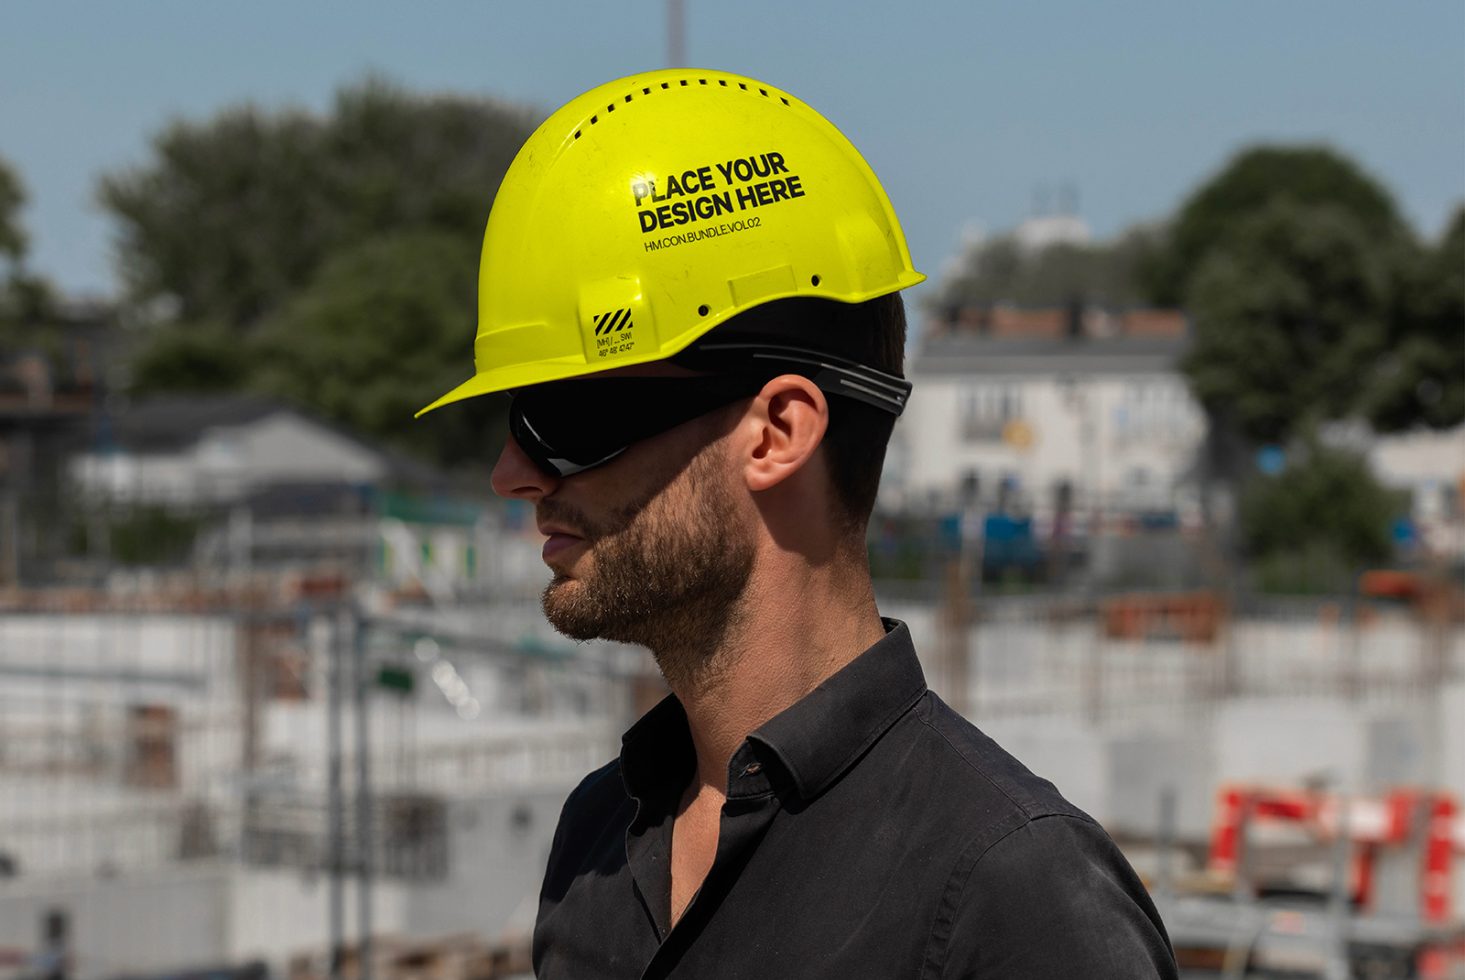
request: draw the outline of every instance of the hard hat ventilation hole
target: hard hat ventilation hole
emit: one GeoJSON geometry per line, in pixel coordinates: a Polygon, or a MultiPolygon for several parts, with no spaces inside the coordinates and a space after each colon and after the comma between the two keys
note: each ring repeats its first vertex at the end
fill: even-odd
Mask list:
{"type": "Polygon", "coordinates": [[[811,277],[811,284],[816,287],[820,285],[821,281],[821,277],[816,274],[811,277]]]}
{"type": "MultiPolygon", "coordinates": [[[[789,98],[778,93],[770,93],[768,89],[759,87],[755,90],[766,98],[776,97],[786,106],[791,107],[792,103],[789,98]]],[[[694,79],[700,86],[710,86],[713,80],[704,77],[694,79]]],[[[680,87],[689,87],[693,79],[684,78],[675,80],[680,87]]],[[[730,80],[723,78],[715,79],[717,85],[724,88],[730,87],[730,80]]],[[[752,91],[746,82],[736,82],[738,89],[747,92],[752,91]]],[[[623,95],[623,101],[628,104],[634,101],[634,93],[628,93],[623,95]]],[[[662,90],[671,90],[672,81],[664,81],[659,83],[662,90]]],[[[603,110],[608,113],[616,111],[616,103],[612,102],[603,110]]],[[[599,115],[594,115],[589,118],[588,125],[597,125],[599,115]]],[[[650,95],[653,90],[649,85],[641,89],[642,95],[650,95]]],[[[582,130],[577,129],[572,136],[577,140],[583,136],[582,130]]]]}
{"type": "Polygon", "coordinates": [[[710,311],[710,306],[703,304],[698,307],[698,315],[704,317],[708,315],[710,311]]]}

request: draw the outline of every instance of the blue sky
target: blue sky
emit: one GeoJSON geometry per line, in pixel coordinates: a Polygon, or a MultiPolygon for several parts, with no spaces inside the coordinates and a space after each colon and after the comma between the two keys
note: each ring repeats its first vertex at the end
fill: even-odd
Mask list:
{"type": "MultiPolygon", "coordinates": [[[[1420,0],[1406,4],[1241,0],[1226,3],[1168,2],[891,3],[685,0],[688,63],[751,74],[794,92],[840,125],[873,164],[901,214],[918,268],[935,274],[969,223],[1000,231],[1029,215],[1038,189],[1072,183],[1081,192],[1080,212],[1101,236],[1169,213],[1185,194],[1241,147],[1258,141],[1327,142],[1351,155],[1392,190],[1407,217],[1425,234],[1436,234],[1465,192],[1465,2],[1420,0]]],[[[72,290],[105,293],[113,288],[110,223],[92,201],[97,174],[147,160],[148,137],[174,116],[200,119],[233,102],[325,108],[336,88],[374,70],[412,89],[491,94],[549,110],[595,84],[665,62],[665,0],[412,3],[164,0],[102,3],[7,0],[0,15],[0,153],[19,170],[32,199],[23,217],[33,237],[32,267],[72,290]]]]}

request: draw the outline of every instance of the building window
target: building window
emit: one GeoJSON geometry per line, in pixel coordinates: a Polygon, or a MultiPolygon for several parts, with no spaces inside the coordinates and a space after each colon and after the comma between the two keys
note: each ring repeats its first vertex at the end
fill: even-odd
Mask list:
{"type": "Polygon", "coordinates": [[[979,471],[972,469],[968,469],[961,474],[958,489],[959,504],[965,507],[973,506],[980,500],[981,483],[979,471]]]}
{"type": "Polygon", "coordinates": [[[1181,383],[1172,379],[1136,379],[1128,384],[1114,412],[1114,425],[1118,442],[1125,444],[1171,444],[1184,440],[1187,435],[1187,420],[1190,414],[1190,403],[1187,391],[1181,383]]]}
{"type": "Polygon", "coordinates": [[[1022,417],[1022,392],[1015,384],[990,383],[967,386],[960,394],[959,419],[961,435],[965,442],[987,442],[1000,441],[1006,424],[1022,417]]]}

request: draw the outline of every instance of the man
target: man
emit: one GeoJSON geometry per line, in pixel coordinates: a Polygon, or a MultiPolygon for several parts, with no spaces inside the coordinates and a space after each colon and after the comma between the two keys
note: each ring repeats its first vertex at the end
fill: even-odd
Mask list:
{"type": "Polygon", "coordinates": [[[586,778],[567,800],[547,864],[533,959],[541,980],[629,977],[1175,977],[1165,932],[1144,889],[1104,831],[927,690],[906,627],[877,615],[863,539],[889,435],[911,389],[900,373],[906,323],[897,290],[919,282],[893,212],[873,173],[835,127],[784,91],[728,73],[675,69],[624,79],[593,90],[555,113],[529,140],[503,180],[484,239],[475,377],[429,407],[494,391],[511,391],[510,438],[492,474],[495,492],[534,504],[553,578],[542,598],[548,620],[565,635],[640,643],[651,649],[673,693],[626,733],[620,758],[586,778]]]}

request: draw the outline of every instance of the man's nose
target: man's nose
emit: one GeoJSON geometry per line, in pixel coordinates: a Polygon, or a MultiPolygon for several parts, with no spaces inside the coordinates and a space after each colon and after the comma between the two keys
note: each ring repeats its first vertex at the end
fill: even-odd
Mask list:
{"type": "Polygon", "coordinates": [[[524,499],[534,502],[554,492],[562,478],[557,475],[544,472],[527,456],[514,438],[509,436],[491,474],[491,486],[495,493],[505,498],[524,499]]]}

